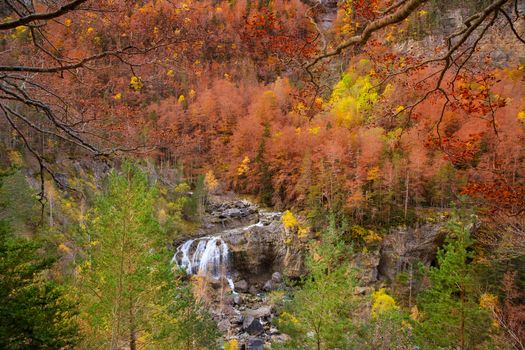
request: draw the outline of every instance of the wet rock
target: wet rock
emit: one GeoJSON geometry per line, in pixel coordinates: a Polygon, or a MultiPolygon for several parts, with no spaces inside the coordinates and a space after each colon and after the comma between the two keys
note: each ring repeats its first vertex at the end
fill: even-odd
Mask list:
{"type": "Polygon", "coordinates": [[[260,321],[252,316],[246,316],[243,321],[243,325],[242,327],[248,334],[253,335],[258,335],[264,332],[264,328],[260,321]]]}
{"type": "Polygon", "coordinates": [[[236,291],[244,293],[248,291],[248,283],[245,281],[247,280],[240,280],[234,284],[235,288],[236,291]]]}
{"type": "Polygon", "coordinates": [[[241,295],[239,294],[234,294],[233,297],[233,302],[236,306],[237,305],[241,304],[242,300],[241,295]]]}
{"type": "Polygon", "coordinates": [[[247,350],[263,350],[264,348],[264,342],[262,339],[253,337],[249,337],[247,340],[246,347],[247,350]]]}

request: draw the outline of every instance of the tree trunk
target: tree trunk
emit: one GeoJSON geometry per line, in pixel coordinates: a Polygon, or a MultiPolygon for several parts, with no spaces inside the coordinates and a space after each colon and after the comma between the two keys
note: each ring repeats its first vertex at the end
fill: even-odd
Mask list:
{"type": "Polygon", "coordinates": [[[408,167],[407,167],[405,183],[405,194],[404,213],[404,219],[406,223],[407,217],[408,206],[409,190],[409,172],[408,167]]]}

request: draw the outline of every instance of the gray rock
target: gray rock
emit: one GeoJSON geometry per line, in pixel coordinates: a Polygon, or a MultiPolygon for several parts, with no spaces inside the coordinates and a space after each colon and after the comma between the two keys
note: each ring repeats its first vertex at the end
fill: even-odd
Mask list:
{"type": "Polygon", "coordinates": [[[272,276],[271,280],[276,283],[281,283],[283,281],[282,274],[279,272],[274,272],[272,275],[272,276]]]}
{"type": "Polygon", "coordinates": [[[430,265],[436,256],[438,248],[442,245],[446,234],[444,229],[446,219],[441,222],[431,223],[426,223],[420,226],[413,228],[402,227],[392,230],[383,240],[379,265],[379,273],[388,280],[392,281],[398,273],[408,271],[415,263],[420,262],[426,265],[430,265]]]}
{"type": "Polygon", "coordinates": [[[225,333],[230,329],[231,325],[230,321],[227,319],[223,319],[225,320],[220,321],[217,326],[220,332],[225,333]]]}
{"type": "Polygon", "coordinates": [[[243,323],[242,327],[248,334],[253,335],[258,335],[264,332],[264,330],[263,326],[258,319],[257,319],[252,316],[246,316],[243,321],[243,323]]]}
{"type": "Polygon", "coordinates": [[[263,289],[265,291],[272,291],[276,289],[276,286],[274,282],[270,279],[264,284],[263,289]]]}
{"type": "Polygon", "coordinates": [[[268,317],[271,315],[271,307],[269,306],[261,306],[261,307],[251,310],[253,309],[248,309],[243,313],[246,317],[250,316],[255,318],[259,318],[268,317]]]}
{"type": "Polygon", "coordinates": [[[236,291],[244,293],[248,291],[248,283],[245,281],[247,280],[240,280],[234,284],[235,288],[236,291]]]}
{"type": "Polygon", "coordinates": [[[252,285],[251,287],[250,285],[249,292],[249,293],[253,295],[257,295],[258,293],[258,291],[256,287],[252,285]]]}
{"type": "Polygon", "coordinates": [[[253,337],[249,337],[246,345],[247,350],[263,350],[264,348],[264,342],[262,339],[253,337]]]}
{"type": "Polygon", "coordinates": [[[241,304],[242,299],[240,294],[234,294],[233,297],[233,303],[237,305],[241,304]]]}

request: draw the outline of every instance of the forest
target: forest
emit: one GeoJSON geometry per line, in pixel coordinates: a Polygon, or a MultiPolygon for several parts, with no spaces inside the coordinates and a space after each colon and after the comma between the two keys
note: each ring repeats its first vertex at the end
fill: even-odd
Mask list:
{"type": "Polygon", "coordinates": [[[0,0],[0,349],[223,350],[525,350],[525,0],[0,0]]]}

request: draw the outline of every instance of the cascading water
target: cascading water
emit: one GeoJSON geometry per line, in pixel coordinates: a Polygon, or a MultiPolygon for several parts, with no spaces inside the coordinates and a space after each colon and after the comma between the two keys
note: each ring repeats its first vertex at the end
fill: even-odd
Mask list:
{"type": "Polygon", "coordinates": [[[183,268],[189,274],[220,279],[223,277],[227,280],[230,287],[235,294],[234,283],[230,276],[229,265],[230,267],[230,253],[227,245],[221,237],[203,237],[201,238],[188,240],[178,247],[171,261],[176,263],[178,267],[183,268]]]}

